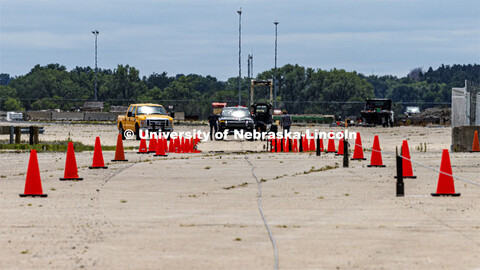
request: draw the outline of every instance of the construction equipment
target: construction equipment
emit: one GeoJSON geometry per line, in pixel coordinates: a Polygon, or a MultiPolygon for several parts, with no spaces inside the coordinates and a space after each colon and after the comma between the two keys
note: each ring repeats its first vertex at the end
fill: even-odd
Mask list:
{"type": "Polygon", "coordinates": [[[389,126],[393,127],[394,123],[394,113],[392,110],[392,100],[388,99],[367,99],[365,109],[361,111],[361,118],[362,122],[366,125],[373,125],[381,124],[384,128],[389,126]]]}
{"type": "Polygon", "coordinates": [[[258,80],[252,79],[251,82],[250,105],[255,126],[255,130],[262,132],[277,132],[278,126],[274,124],[273,119],[273,115],[274,109],[272,104],[273,100],[273,80],[258,80]],[[264,102],[254,103],[254,86],[269,86],[269,102],[264,102]]]}

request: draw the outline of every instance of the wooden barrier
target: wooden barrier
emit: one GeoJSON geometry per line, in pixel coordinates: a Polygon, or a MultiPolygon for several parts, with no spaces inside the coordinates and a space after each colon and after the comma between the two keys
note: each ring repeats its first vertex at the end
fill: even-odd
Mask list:
{"type": "Polygon", "coordinates": [[[16,144],[20,144],[21,142],[21,134],[29,134],[29,144],[31,145],[38,144],[39,142],[39,134],[43,134],[44,130],[44,128],[43,127],[35,126],[26,127],[16,126],[0,126],[0,134],[5,135],[5,134],[9,134],[10,135],[9,139],[9,143],[11,144],[15,143],[16,144]]]}

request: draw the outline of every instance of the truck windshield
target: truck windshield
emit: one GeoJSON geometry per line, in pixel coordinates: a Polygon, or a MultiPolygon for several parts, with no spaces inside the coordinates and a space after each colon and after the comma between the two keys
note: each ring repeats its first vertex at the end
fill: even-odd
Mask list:
{"type": "Polygon", "coordinates": [[[225,117],[245,117],[249,116],[249,112],[248,109],[236,108],[224,108],[222,112],[222,116],[225,117]]]}
{"type": "Polygon", "coordinates": [[[137,115],[146,115],[155,114],[166,115],[167,113],[165,109],[163,107],[159,106],[141,106],[137,108],[137,115]]]}

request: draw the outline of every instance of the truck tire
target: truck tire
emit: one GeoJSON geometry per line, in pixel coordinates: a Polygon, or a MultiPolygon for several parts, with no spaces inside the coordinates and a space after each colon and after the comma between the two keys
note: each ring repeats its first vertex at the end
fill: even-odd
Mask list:
{"type": "Polygon", "coordinates": [[[136,140],[140,140],[140,129],[138,125],[139,124],[135,124],[135,134],[136,140]]]}
{"type": "MultiPolygon", "coordinates": [[[[214,135],[214,140],[224,140],[223,136],[222,137],[217,139],[216,135],[215,137],[214,135]]],[[[225,129],[218,129],[218,132],[216,133],[222,133],[223,135],[224,130],[225,129]]]]}
{"type": "Polygon", "coordinates": [[[126,139],[124,131],[125,132],[124,128],[123,130],[123,126],[121,123],[120,125],[119,132],[122,136],[122,140],[125,140],[126,139]]]}

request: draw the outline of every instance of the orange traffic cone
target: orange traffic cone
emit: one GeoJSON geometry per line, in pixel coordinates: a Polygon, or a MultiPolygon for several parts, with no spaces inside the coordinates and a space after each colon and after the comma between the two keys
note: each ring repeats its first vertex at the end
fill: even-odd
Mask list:
{"type": "Polygon", "coordinates": [[[167,139],[168,138],[162,138],[162,142],[164,147],[164,150],[167,152],[169,152],[168,144],[167,139]]]}
{"type": "Polygon", "coordinates": [[[404,140],[402,144],[402,162],[403,178],[409,178],[416,179],[417,177],[413,175],[413,170],[411,161],[411,157],[409,151],[408,143],[407,140],[404,140]]]}
{"type": "Polygon", "coordinates": [[[96,137],[96,140],[94,150],[93,161],[92,166],[89,167],[89,169],[98,169],[103,168],[101,169],[105,169],[109,168],[105,166],[103,157],[102,150],[99,137],[96,137]]]}
{"type": "Polygon", "coordinates": [[[323,140],[324,139],[320,138],[320,151],[323,152],[324,151],[324,147],[323,140]]]}
{"type": "Polygon", "coordinates": [[[366,160],[366,158],[364,158],[363,148],[361,140],[361,137],[359,132],[356,132],[357,136],[355,141],[355,145],[353,157],[351,160],[366,160]]]}
{"type": "Polygon", "coordinates": [[[174,141],[174,151],[175,153],[179,153],[180,142],[180,138],[178,136],[174,141]]]}
{"type": "Polygon", "coordinates": [[[165,152],[165,150],[163,140],[165,140],[166,139],[162,138],[157,140],[159,141],[156,144],[156,152],[154,156],[168,156],[165,152]]]}
{"type": "Polygon", "coordinates": [[[286,138],[284,140],[284,152],[289,152],[289,140],[290,139],[286,138]]]}
{"type": "Polygon", "coordinates": [[[480,146],[478,134],[478,131],[475,131],[474,136],[473,142],[472,145],[472,151],[470,152],[480,152],[480,146]]]}
{"type": "Polygon", "coordinates": [[[337,156],[344,155],[344,138],[343,138],[339,140],[338,151],[335,155],[337,156]]]}
{"type": "Polygon", "coordinates": [[[300,151],[298,149],[298,140],[296,139],[292,139],[292,152],[296,152],[300,151]]]}
{"type": "Polygon", "coordinates": [[[149,142],[148,153],[152,153],[156,152],[156,147],[157,149],[156,144],[157,142],[155,134],[152,134],[150,139],[149,142]]]}
{"type": "Polygon", "coordinates": [[[189,153],[193,152],[191,151],[191,147],[190,145],[191,139],[185,139],[185,153],[189,153]]]}
{"type": "Polygon", "coordinates": [[[25,186],[23,194],[19,194],[20,197],[25,197],[29,196],[34,197],[46,197],[49,195],[43,193],[41,182],[40,172],[38,163],[37,154],[36,150],[31,150],[30,155],[26,178],[25,186]]]}
{"type": "MultiPolygon", "coordinates": [[[[332,153],[332,152],[336,152],[334,139],[329,136],[328,143],[327,152],[332,153]]],[[[330,132],[332,132],[331,130],[330,132]]]]}
{"type": "Polygon", "coordinates": [[[174,138],[170,138],[169,151],[167,151],[171,153],[175,152],[175,140],[174,138]]]}
{"type": "Polygon", "coordinates": [[[139,152],[138,150],[137,154],[146,154],[148,153],[147,144],[146,146],[146,141],[145,139],[141,139],[140,141],[139,152]]]}
{"type": "Polygon", "coordinates": [[[117,142],[115,154],[115,158],[112,160],[110,161],[129,161],[125,159],[124,149],[123,144],[122,135],[118,133],[117,142]]]}
{"type": "Polygon", "coordinates": [[[77,166],[76,161],[74,150],[73,142],[69,142],[68,145],[67,151],[66,162],[64,173],[64,178],[58,178],[61,180],[83,180],[83,178],[79,178],[78,174],[78,170],[77,166]]]}
{"type": "Polygon", "coordinates": [[[371,161],[370,165],[367,165],[367,167],[385,167],[387,166],[383,165],[381,153],[381,149],[380,147],[378,135],[375,135],[374,137],[374,141],[372,149],[371,157],[371,161]]]}
{"type": "Polygon", "coordinates": [[[435,196],[460,196],[460,193],[455,193],[454,180],[453,181],[452,171],[448,149],[443,149],[440,171],[437,187],[437,192],[430,195],[435,196]]]}
{"type": "Polygon", "coordinates": [[[189,146],[190,148],[189,153],[195,153],[195,142],[194,138],[191,138],[190,141],[189,146]]]}
{"type": "Polygon", "coordinates": [[[182,153],[186,153],[186,142],[184,137],[182,137],[181,142],[180,152],[182,153]]]}

